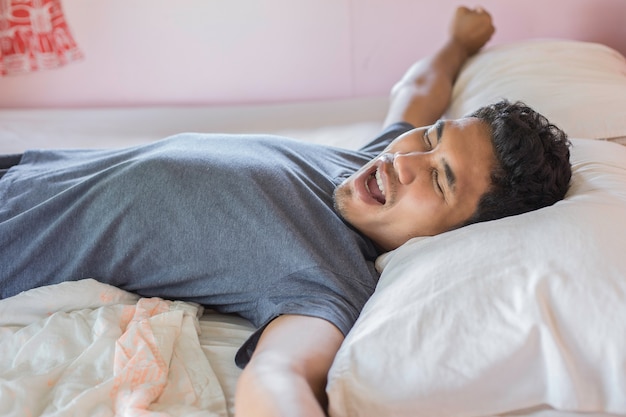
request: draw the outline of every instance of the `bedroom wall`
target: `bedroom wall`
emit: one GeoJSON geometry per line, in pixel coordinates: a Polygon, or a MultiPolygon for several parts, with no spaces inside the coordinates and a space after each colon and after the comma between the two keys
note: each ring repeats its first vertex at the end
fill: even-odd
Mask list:
{"type": "MultiPolygon", "coordinates": [[[[465,3],[454,0],[248,0],[105,0],[63,0],[65,13],[75,38],[85,55],[85,60],[59,69],[38,73],[0,78],[0,107],[51,107],[240,104],[378,96],[384,96],[409,65],[445,40],[449,18],[456,6],[465,3]]],[[[484,0],[480,3],[492,13],[498,30],[491,44],[531,38],[556,37],[602,42],[626,54],[626,0],[529,0],[522,2],[484,0]]]]}

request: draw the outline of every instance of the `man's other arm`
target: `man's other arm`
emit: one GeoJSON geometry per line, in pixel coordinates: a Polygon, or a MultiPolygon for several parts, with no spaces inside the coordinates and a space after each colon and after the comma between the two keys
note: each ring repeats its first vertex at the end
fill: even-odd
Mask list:
{"type": "Polygon", "coordinates": [[[322,417],[326,415],[327,401],[325,390],[328,372],[336,354],[344,338],[343,334],[331,323],[320,318],[294,315],[284,315],[273,320],[263,332],[250,361],[244,369],[238,381],[235,399],[235,412],[237,417],[289,416],[287,417],[316,416],[322,417]]]}
{"type": "Polygon", "coordinates": [[[444,113],[450,103],[453,85],[459,72],[466,60],[477,52],[491,37],[495,30],[489,13],[480,8],[472,10],[465,7],[458,7],[450,26],[450,36],[446,43],[436,53],[417,62],[411,66],[399,82],[394,85],[391,94],[391,103],[385,122],[386,127],[396,122],[405,121],[417,127],[430,125],[437,121],[444,113]]]}

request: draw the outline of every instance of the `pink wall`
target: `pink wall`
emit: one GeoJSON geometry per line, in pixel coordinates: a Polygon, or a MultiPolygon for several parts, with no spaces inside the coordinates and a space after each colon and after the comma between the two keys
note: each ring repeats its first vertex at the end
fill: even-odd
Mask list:
{"type": "MultiPolygon", "coordinates": [[[[111,0],[103,1],[63,0],[65,13],[75,38],[85,55],[85,60],[63,68],[40,73],[0,78],[0,107],[54,107],[253,103],[385,95],[409,65],[445,39],[449,18],[457,4],[466,4],[455,0],[282,0],[111,0]]],[[[531,38],[556,37],[602,42],[626,54],[626,0],[528,0],[521,2],[494,0],[483,0],[481,4],[493,14],[497,29],[493,44],[531,38]]]]}

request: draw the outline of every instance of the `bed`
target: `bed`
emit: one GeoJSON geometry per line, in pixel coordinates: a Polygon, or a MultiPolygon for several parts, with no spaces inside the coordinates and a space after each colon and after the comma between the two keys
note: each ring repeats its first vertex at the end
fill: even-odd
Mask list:
{"type": "MultiPolygon", "coordinates": [[[[603,44],[543,38],[488,47],[466,64],[454,88],[453,101],[446,117],[458,117],[499,98],[525,101],[566,131],[572,140],[573,180],[565,200],[536,212],[471,226],[434,237],[417,238],[377,259],[382,276],[375,292],[343,344],[330,371],[327,388],[331,416],[524,416],[541,417],[626,415],[626,133],[626,58],[603,44]]],[[[234,390],[239,371],[233,363],[235,351],[254,329],[246,321],[176,300],[145,299],[90,279],[34,289],[0,302],[0,414],[4,416],[106,416],[111,415],[232,416],[234,390]]],[[[340,101],[215,108],[140,108],[0,111],[0,148],[3,153],[19,152],[31,147],[115,147],[148,142],[182,131],[263,132],[355,148],[378,132],[388,102],[386,97],[340,101]]]]}

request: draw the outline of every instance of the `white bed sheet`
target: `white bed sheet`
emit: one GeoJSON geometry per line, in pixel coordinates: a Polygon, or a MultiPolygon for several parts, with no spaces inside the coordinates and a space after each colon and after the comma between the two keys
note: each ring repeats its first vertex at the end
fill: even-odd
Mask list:
{"type": "Polygon", "coordinates": [[[223,133],[266,133],[277,134],[325,144],[356,148],[379,131],[388,105],[388,97],[375,97],[360,99],[265,105],[210,107],[165,107],[123,108],[57,109],[0,109],[0,154],[17,153],[30,148],[90,148],[131,146],[161,139],[173,134],[186,132],[223,133]]]}

